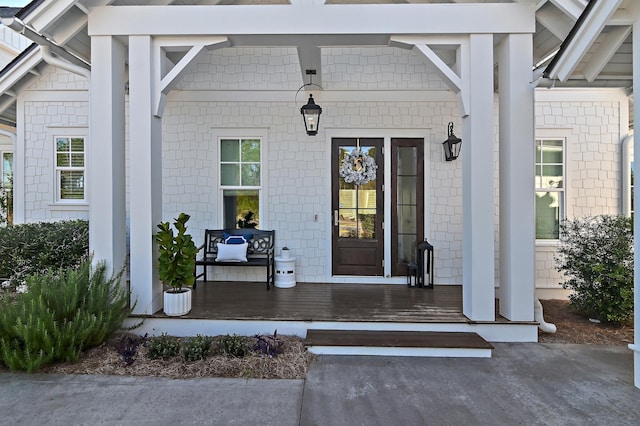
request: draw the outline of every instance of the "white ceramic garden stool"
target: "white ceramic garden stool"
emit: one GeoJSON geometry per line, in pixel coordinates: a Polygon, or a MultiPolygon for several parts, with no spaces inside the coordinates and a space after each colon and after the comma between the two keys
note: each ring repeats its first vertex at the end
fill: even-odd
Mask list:
{"type": "Polygon", "coordinates": [[[296,286],[295,271],[295,257],[275,257],[275,280],[274,285],[278,288],[290,288],[296,286]]]}

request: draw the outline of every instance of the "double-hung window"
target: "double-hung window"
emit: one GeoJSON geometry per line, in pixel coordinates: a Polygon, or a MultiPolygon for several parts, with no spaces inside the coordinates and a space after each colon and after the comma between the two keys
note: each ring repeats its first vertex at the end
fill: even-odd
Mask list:
{"type": "Polygon", "coordinates": [[[559,239],[560,225],[565,216],[565,162],[564,158],[565,144],[564,139],[536,139],[535,165],[536,229],[536,240],[555,240],[559,239]]]}
{"type": "Polygon", "coordinates": [[[59,202],[81,201],[85,199],[85,141],[84,137],[65,137],[55,137],[55,147],[56,199],[59,202]]]}
{"type": "Polygon", "coordinates": [[[223,223],[225,229],[242,228],[259,228],[260,220],[261,163],[261,138],[221,138],[220,143],[220,180],[222,192],[223,208],[223,223]]]}

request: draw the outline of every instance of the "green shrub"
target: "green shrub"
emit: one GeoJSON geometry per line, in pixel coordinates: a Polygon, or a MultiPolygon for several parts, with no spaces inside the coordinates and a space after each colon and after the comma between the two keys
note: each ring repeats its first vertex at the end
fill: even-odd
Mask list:
{"type": "Polygon", "coordinates": [[[148,357],[151,359],[161,359],[165,360],[174,357],[179,354],[180,346],[179,339],[175,338],[164,333],[159,336],[150,338],[147,344],[148,352],[148,357]]]}
{"type": "Polygon", "coordinates": [[[228,356],[239,357],[243,357],[249,353],[249,343],[247,337],[234,334],[232,335],[227,334],[219,337],[217,344],[220,352],[228,356]]]}
{"type": "Polygon", "coordinates": [[[88,258],[89,249],[88,240],[89,231],[87,221],[79,220],[70,221],[31,223],[4,227],[0,227],[0,277],[9,278],[14,286],[23,281],[28,275],[77,266],[88,258]]]}
{"type": "Polygon", "coordinates": [[[205,359],[210,355],[213,338],[208,336],[198,335],[196,337],[186,338],[183,342],[181,350],[182,357],[184,361],[189,362],[205,359]]]}
{"type": "Polygon", "coordinates": [[[561,225],[559,254],[556,258],[556,269],[569,279],[563,283],[563,288],[574,290],[569,297],[571,306],[590,317],[613,323],[619,323],[630,319],[633,314],[633,226],[632,219],[620,216],[603,215],[570,221],[564,221],[561,225]]]}
{"type": "Polygon", "coordinates": [[[130,312],[128,308],[129,294],[120,283],[121,273],[107,278],[105,263],[99,263],[92,271],[90,260],[81,263],[78,269],[68,268],[40,275],[34,275],[27,278],[27,291],[12,298],[0,299],[0,361],[13,370],[24,370],[32,372],[49,363],[58,361],[75,362],[83,350],[102,344],[112,333],[119,329],[130,312]]]}

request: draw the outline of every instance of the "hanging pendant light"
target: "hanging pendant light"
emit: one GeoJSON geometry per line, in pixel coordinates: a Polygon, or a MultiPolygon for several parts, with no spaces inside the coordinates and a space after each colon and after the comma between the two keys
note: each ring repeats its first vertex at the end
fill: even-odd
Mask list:
{"type": "Polygon", "coordinates": [[[310,95],[307,104],[303,106],[300,110],[304,121],[305,129],[308,135],[313,136],[317,134],[319,123],[320,116],[322,112],[322,108],[314,102],[313,95],[310,95]]]}
{"type": "MultiPolygon", "coordinates": [[[[311,93],[310,95],[307,104],[301,107],[300,111],[302,115],[307,135],[312,136],[317,135],[319,124],[320,116],[322,112],[322,108],[318,105],[315,102],[311,93]]],[[[319,85],[312,83],[312,75],[316,75],[316,70],[306,70],[306,74],[310,76],[310,83],[302,85],[296,94],[303,88],[307,86],[314,85],[320,87],[319,85]]]]}

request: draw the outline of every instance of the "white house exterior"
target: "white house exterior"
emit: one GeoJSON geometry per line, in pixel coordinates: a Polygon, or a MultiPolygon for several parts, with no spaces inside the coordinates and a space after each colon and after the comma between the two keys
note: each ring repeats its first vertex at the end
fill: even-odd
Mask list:
{"type": "MultiPolygon", "coordinates": [[[[15,129],[12,123],[7,124],[0,121],[0,185],[6,186],[11,184],[10,181],[13,171],[13,153],[15,137],[15,129]]],[[[30,44],[29,40],[7,27],[0,24],[0,67],[4,67],[10,62],[22,51],[30,44]]],[[[0,17],[5,18],[11,17],[19,10],[18,8],[0,7],[0,17]]]]}
{"type": "MultiPolygon", "coordinates": [[[[405,274],[397,265],[411,248],[403,234],[426,238],[435,248],[435,284],[463,285],[463,313],[473,321],[493,321],[498,313],[511,321],[534,321],[534,297],[556,297],[562,289],[554,267],[557,219],[591,215],[626,213],[629,180],[622,178],[629,161],[629,92],[620,87],[575,88],[538,78],[532,67],[555,51],[587,5],[581,0],[478,2],[422,2],[418,4],[325,4],[321,1],[263,2],[224,6],[202,1],[150,6],[144,1],[35,1],[7,24],[39,43],[0,74],[1,104],[7,114],[15,107],[15,223],[73,218],[89,218],[91,250],[115,268],[127,262],[137,314],[151,314],[162,308],[161,286],[157,278],[152,236],[156,224],[183,211],[192,216],[188,229],[198,241],[206,228],[224,228],[227,215],[244,190],[258,203],[259,228],[276,230],[277,250],[286,245],[296,254],[296,279],[304,282],[406,284],[405,274]],[[337,148],[360,144],[380,153],[374,205],[358,198],[361,215],[376,213],[376,264],[366,270],[339,266],[337,236],[354,204],[341,199],[335,188],[337,148]],[[421,171],[408,208],[419,213],[414,227],[406,232],[394,217],[404,207],[392,188],[399,188],[401,152],[422,154],[410,156],[421,171]],[[318,135],[306,136],[299,110],[311,93],[322,109],[318,135]],[[463,143],[459,160],[445,162],[442,147],[450,121],[463,143]],[[247,171],[237,181],[231,170],[247,171]],[[250,150],[234,156],[244,143],[250,150]],[[309,77],[305,70],[316,70],[309,86],[309,77]],[[500,299],[500,311],[496,313],[494,299],[500,299]]],[[[216,271],[216,280],[261,280],[249,267],[216,271]]]]}

